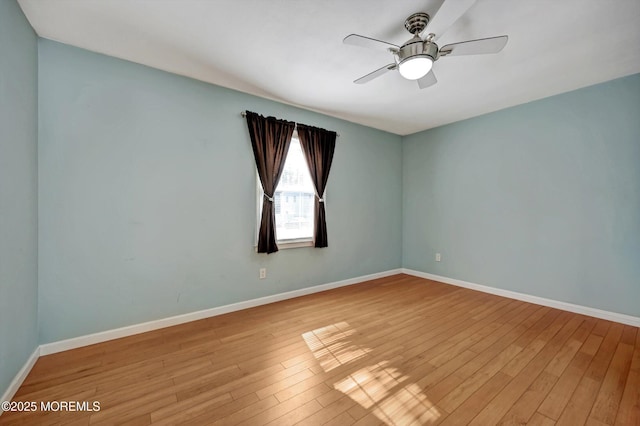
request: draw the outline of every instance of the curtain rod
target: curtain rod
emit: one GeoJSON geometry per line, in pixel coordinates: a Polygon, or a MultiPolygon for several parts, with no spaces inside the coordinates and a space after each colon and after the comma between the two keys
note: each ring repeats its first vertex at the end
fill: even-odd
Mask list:
{"type": "MultiPolygon", "coordinates": [[[[241,117],[244,117],[242,118],[246,117],[246,111],[241,111],[240,113],[241,117]]],[[[336,132],[336,137],[340,137],[340,134],[336,132]]]]}

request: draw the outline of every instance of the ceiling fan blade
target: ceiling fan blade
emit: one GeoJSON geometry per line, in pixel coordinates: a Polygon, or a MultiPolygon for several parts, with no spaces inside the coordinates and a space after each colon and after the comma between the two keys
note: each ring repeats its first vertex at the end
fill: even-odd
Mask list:
{"type": "Polygon", "coordinates": [[[469,55],[484,54],[491,54],[500,52],[505,46],[508,40],[508,36],[504,35],[502,36],[494,37],[449,44],[442,47],[439,52],[441,56],[469,55]]]}
{"type": "Polygon", "coordinates": [[[433,85],[437,83],[437,80],[434,73],[432,68],[425,76],[424,76],[417,80],[419,88],[424,89],[433,85]]]}
{"type": "Polygon", "coordinates": [[[426,28],[426,32],[436,34],[434,41],[444,34],[456,21],[472,7],[477,0],[445,0],[434,16],[432,18],[426,28]]]}
{"type": "Polygon", "coordinates": [[[390,48],[398,50],[399,46],[383,41],[355,34],[351,34],[343,39],[343,43],[367,48],[380,49],[388,50],[390,48]]]}
{"type": "Polygon", "coordinates": [[[363,84],[368,82],[384,74],[390,70],[394,70],[397,66],[395,63],[391,63],[372,72],[366,75],[355,80],[354,83],[359,84],[363,84]]]}

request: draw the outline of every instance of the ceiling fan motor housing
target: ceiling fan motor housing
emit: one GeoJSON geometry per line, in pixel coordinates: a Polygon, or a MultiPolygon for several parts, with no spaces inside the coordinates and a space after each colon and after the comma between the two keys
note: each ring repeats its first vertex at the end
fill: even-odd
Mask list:
{"type": "Polygon", "coordinates": [[[438,51],[438,47],[436,43],[427,40],[427,41],[422,40],[419,36],[416,36],[400,47],[400,48],[397,52],[398,64],[415,57],[429,57],[433,61],[437,60],[438,51]]]}

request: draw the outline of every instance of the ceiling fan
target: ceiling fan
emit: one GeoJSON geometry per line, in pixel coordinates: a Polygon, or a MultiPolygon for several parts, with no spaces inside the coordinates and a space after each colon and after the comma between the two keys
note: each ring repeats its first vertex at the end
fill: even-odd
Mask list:
{"type": "MultiPolygon", "coordinates": [[[[431,32],[424,39],[420,35],[430,22],[431,16],[423,11],[411,15],[405,20],[404,27],[414,36],[401,46],[356,34],[351,34],[344,38],[343,43],[357,46],[388,50],[393,56],[394,62],[388,64],[355,80],[355,84],[364,84],[382,75],[391,70],[398,70],[403,77],[409,80],[417,80],[420,89],[434,85],[437,81],[432,69],[433,63],[444,56],[491,54],[500,52],[505,46],[508,40],[507,35],[460,42],[449,44],[439,47],[435,42],[439,36],[439,32],[431,32]]],[[[440,9],[437,15],[440,26],[434,27],[433,23],[428,28],[433,29],[437,28],[443,32],[454,22],[473,4],[476,0],[452,0],[444,3],[441,9],[447,7],[444,13],[440,9]],[[448,24],[447,28],[442,26],[448,24]]]]}

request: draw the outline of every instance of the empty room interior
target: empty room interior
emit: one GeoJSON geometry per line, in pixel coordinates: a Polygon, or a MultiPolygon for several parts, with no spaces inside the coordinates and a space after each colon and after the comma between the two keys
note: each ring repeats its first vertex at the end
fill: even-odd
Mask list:
{"type": "Polygon", "coordinates": [[[305,1],[213,0],[0,0],[0,424],[382,425],[640,425],[640,28],[638,0],[584,0],[513,2],[494,0],[305,1]]]}

